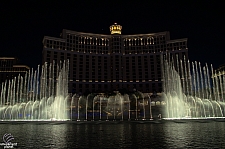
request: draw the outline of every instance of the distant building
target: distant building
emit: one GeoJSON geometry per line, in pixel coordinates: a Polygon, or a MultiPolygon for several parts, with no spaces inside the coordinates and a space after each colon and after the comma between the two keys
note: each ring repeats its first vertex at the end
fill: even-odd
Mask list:
{"type": "Polygon", "coordinates": [[[225,64],[222,65],[220,65],[216,70],[215,68],[214,75],[216,76],[225,75],[225,64]]]}
{"type": "Polygon", "coordinates": [[[172,56],[182,58],[185,55],[187,59],[188,57],[187,38],[182,39],[170,40],[170,35],[168,31],[164,32],[144,34],[126,35],[121,35],[122,26],[115,23],[110,27],[111,35],[87,33],[72,31],[64,29],[63,30],[60,38],[51,37],[45,36],[43,40],[43,62],[51,62],[54,60],[57,62],[61,60],[68,59],[70,60],[69,84],[69,92],[82,93],[87,91],[92,92],[98,92],[113,91],[123,89],[129,91],[138,90],[142,92],[155,93],[162,91],[162,83],[160,55],[165,52],[170,52],[172,56]]]}
{"type": "Polygon", "coordinates": [[[20,74],[21,76],[25,76],[25,75],[29,70],[30,68],[28,66],[24,65],[19,65],[18,63],[18,59],[14,57],[0,57],[0,82],[5,82],[5,80],[8,80],[18,76],[20,74]]]}

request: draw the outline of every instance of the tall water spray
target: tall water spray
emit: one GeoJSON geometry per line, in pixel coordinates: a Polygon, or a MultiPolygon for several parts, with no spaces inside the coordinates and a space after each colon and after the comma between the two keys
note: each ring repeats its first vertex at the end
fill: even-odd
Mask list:
{"type": "MultiPolygon", "coordinates": [[[[107,95],[100,93],[102,94],[93,94],[93,93],[86,96],[81,96],[75,95],[72,97],[70,115],[70,119],[71,119],[79,121],[85,120],[84,121],[92,120],[90,121],[107,120],[105,121],[112,120],[112,121],[119,120],[121,121],[126,120],[145,120],[147,119],[152,120],[152,116],[151,105],[150,103],[149,106],[148,110],[145,110],[146,105],[145,104],[144,99],[143,97],[139,97],[134,94],[129,94],[131,95],[126,94],[122,95],[119,93],[114,94],[116,95],[107,95]]],[[[151,96],[149,96],[147,100],[149,100],[151,96]]]]}
{"type": "Polygon", "coordinates": [[[65,120],[69,118],[69,115],[67,111],[68,107],[69,100],[68,91],[68,75],[69,61],[60,62],[57,66],[54,62],[49,64],[47,63],[43,63],[41,70],[39,65],[36,71],[32,70],[27,73],[24,77],[20,75],[11,80],[7,80],[1,84],[0,104],[0,120],[61,120],[65,120]]]}
{"type": "Polygon", "coordinates": [[[225,112],[225,104],[224,100],[225,94],[225,76],[220,72],[215,73],[212,66],[210,67],[206,64],[202,67],[201,63],[197,62],[192,62],[192,63],[185,59],[181,60],[176,57],[171,59],[169,55],[161,58],[162,64],[163,86],[164,94],[163,92],[163,97],[166,102],[166,107],[164,117],[171,119],[197,118],[224,118],[225,112]]]}

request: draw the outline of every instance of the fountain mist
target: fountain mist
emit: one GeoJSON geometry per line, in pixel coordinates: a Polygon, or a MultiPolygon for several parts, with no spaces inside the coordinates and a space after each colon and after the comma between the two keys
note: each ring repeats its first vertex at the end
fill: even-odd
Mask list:
{"type": "Polygon", "coordinates": [[[48,65],[46,62],[41,69],[41,73],[39,72],[40,68],[38,65],[38,69],[34,71],[33,69],[27,73],[24,77],[20,76],[20,75],[11,80],[7,80],[1,84],[0,105],[0,120],[27,120],[31,121],[38,120],[65,120],[69,118],[67,111],[69,101],[68,94],[68,74],[69,62],[65,61],[57,65],[56,66],[54,62],[48,65]]]}
{"type": "Polygon", "coordinates": [[[212,64],[210,69],[207,64],[203,68],[199,62],[194,62],[190,63],[189,61],[184,59],[180,61],[177,57],[176,60],[168,60],[169,55],[167,55],[163,58],[162,56],[161,62],[162,60],[163,86],[164,90],[163,97],[166,102],[165,114],[164,114],[166,118],[173,119],[196,118],[224,118],[225,112],[225,104],[224,99],[225,95],[225,81],[224,76],[220,71],[216,76],[212,66],[212,64]]]}

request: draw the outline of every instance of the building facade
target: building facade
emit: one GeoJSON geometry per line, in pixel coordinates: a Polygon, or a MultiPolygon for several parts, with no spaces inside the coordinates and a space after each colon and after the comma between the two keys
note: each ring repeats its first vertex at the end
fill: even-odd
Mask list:
{"type": "Polygon", "coordinates": [[[51,63],[54,59],[57,63],[61,60],[69,59],[70,63],[69,78],[69,91],[75,93],[83,93],[87,91],[92,92],[103,92],[124,89],[128,91],[138,90],[142,92],[150,93],[162,91],[162,87],[161,64],[160,57],[162,53],[169,52],[173,55],[178,55],[179,59],[184,56],[188,57],[187,38],[174,40],[170,40],[170,35],[168,31],[164,32],[146,34],[126,35],[121,35],[122,26],[115,24],[110,27],[111,34],[109,35],[98,34],[78,32],[64,29],[63,30],[60,38],[51,37],[45,36],[43,40],[43,62],[51,63]]]}
{"type": "Polygon", "coordinates": [[[0,57],[0,82],[5,82],[6,80],[10,80],[19,75],[21,76],[25,76],[25,74],[31,69],[28,66],[24,65],[22,65],[18,64],[18,59],[14,57],[0,57]]]}

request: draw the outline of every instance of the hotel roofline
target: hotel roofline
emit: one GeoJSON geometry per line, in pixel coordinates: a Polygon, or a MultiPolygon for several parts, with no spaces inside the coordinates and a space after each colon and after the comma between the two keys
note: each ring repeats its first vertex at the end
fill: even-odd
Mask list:
{"type": "Polygon", "coordinates": [[[24,67],[26,67],[24,68],[30,69],[30,67],[26,65],[13,65],[13,67],[21,67],[19,68],[24,67]]]}
{"type": "MultiPolygon", "coordinates": [[[[88,35],[103,36],[111,37],[113,35],[111,34],[104,34],[90,33],[81,32],[75,31],[64,29],[63,28],[63,33],[79,34],[88,35]]],[[[124,36],[145,36],[149,35],[147,36],[162,35],[169,34],[169,31],[165,31],[163,32],[152,33],[142,34],[130,34],[132,35],[126,34],[117,34],[115,35],[124,36]]]]}
{"type": "Polygon", "coordinates": [[[17,59],[15,57],[0,57],[0,59],[1,59],[5,60],[3,59],[8,60],[17,59]]]}
{"type": "MultiPolygon", "coordinates": [[[[115,35],[114,34],[110,34],[108,35],[104,34],[100,34],[90,33],[80,32],[64,29],[63,30],[63,31],[61,35],[62,38],[48,36],[44,36],[43,41],[42,41],[43,43],[46,39],[51,40],[63,42],[66,42],[66,34],[72,34],[79,35],[92,36],[101,37],[110,38],[115,35]]],[[[115,34],[118,36],[120,36],[124,38],[135,37],[139,37],[144,36],[142,37],[151,36],[155,36],[166,35],[167,41],[166,39],[166,43],[172,43],[186,41],[189,39],[187,38],[182,38],[170,40],[170,33],[169,31],[165,31],[163,32],[154,33],[140,34],[125,35],[119,34],[115,34]]]]}
{"type": "Polygon", "coordinates": [[[175,39],[166,41],[166,43],[171,43],[180,42],[187,41],[189,39],[187,38],[181,38],[179,39],[175,39]]]}
{"type": "Polygon", "coordinates": [[[66,39],[62,38],[52,37],[48,36],[44,36],[43,41],[42,42],[47,39],[52,40],[64,42],[66,42],[66,39]]]}

